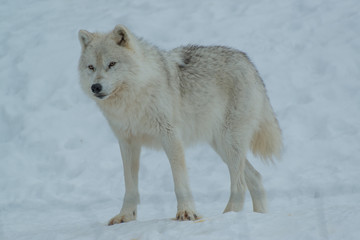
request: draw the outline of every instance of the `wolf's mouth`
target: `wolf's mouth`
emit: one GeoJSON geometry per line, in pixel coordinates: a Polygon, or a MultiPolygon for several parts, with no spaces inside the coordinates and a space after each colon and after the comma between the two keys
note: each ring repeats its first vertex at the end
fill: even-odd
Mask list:
{"type": "Polygon", "coordinates": [[[108,95],[102,94],[94,94],[97,98],[102,99],[108,95]]]}

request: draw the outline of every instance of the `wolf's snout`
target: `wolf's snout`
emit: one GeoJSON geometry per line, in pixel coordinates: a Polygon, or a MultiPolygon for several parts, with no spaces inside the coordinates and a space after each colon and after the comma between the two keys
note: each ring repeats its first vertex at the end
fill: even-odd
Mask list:
{"type": "Polygon", "coordinates": [[[102,90],[102,85],[98,83],[94,84],[91,86],[92,93],[93,92],[95,94],[97,94],[101,92],[102,90]]]}

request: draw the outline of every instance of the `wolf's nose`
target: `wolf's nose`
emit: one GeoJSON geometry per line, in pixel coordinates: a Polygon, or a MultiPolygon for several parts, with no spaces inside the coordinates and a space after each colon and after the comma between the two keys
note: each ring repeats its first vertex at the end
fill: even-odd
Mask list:
{"type": "Polygon", "coordinates": [[[91,86],[91,88],[92,92],[96,94],[100,93],[102,89],[102,85],[98,83],[94,84],[91,86]]]}

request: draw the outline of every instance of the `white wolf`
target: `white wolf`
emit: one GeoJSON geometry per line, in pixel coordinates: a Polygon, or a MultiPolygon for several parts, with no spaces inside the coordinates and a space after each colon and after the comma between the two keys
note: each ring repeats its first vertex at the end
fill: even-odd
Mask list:
{"type": "Polygon", "coordinates": [[[281,131],[266,93],[265,86],[256,69],[244,53],[227,47],[215,46],[207,47],[194,45],[176,48],[170,51],[163,51],[134,36],[125,26],[117,25],[112,32],[105,34],[88,32],[84,30],[79,30],[79,38],[82,48],[82,52],[79,63],[80,80],[83,90],[94,99],[106,118],[118,140],[123,161],[125,185],[126,190],[121,212],[109,221],[109,225],[135,220],[139,201],[138,184],[139,159],[141,146],[161,147],[165,150],[171,165],[177,202],[177,210],[176,219],[181,220],[194,220],[198,218],[189,186],[183,147],[198,141],[206,141],[219,154],[228,167],[231,181],[231,192],[229,201],[224,211],[240,211],[243,207],[246,187],[248,187],[252,198],[254,212],[266,212],[266,197],[260,175],[247,160],[246,156],[248,149],[265,160],[271,161],[275,157],[279,158],[282,146],[281,131]]]}

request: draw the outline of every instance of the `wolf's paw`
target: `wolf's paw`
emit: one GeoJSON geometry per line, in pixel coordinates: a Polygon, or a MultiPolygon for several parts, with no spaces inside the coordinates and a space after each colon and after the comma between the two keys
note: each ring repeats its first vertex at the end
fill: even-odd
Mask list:
{"type": "Polygon", "coordinates": [[[121,213],[115,216],[111,219],[110,220],[108,223],[109,227],[111,225],[122,223],[123,223],[131,221],[136,220],[136,211],[131,212],[133,213],[123,214],[121,213]]]}
{"type": "Polygon", "coordinates": [[[195,213],[195,211],[189,210],[179,210],[176,215],[176,220],[183,221],[188,221],[186,220],[192,221],[197,220],[201,218],[198,214],[195,213]]]}

